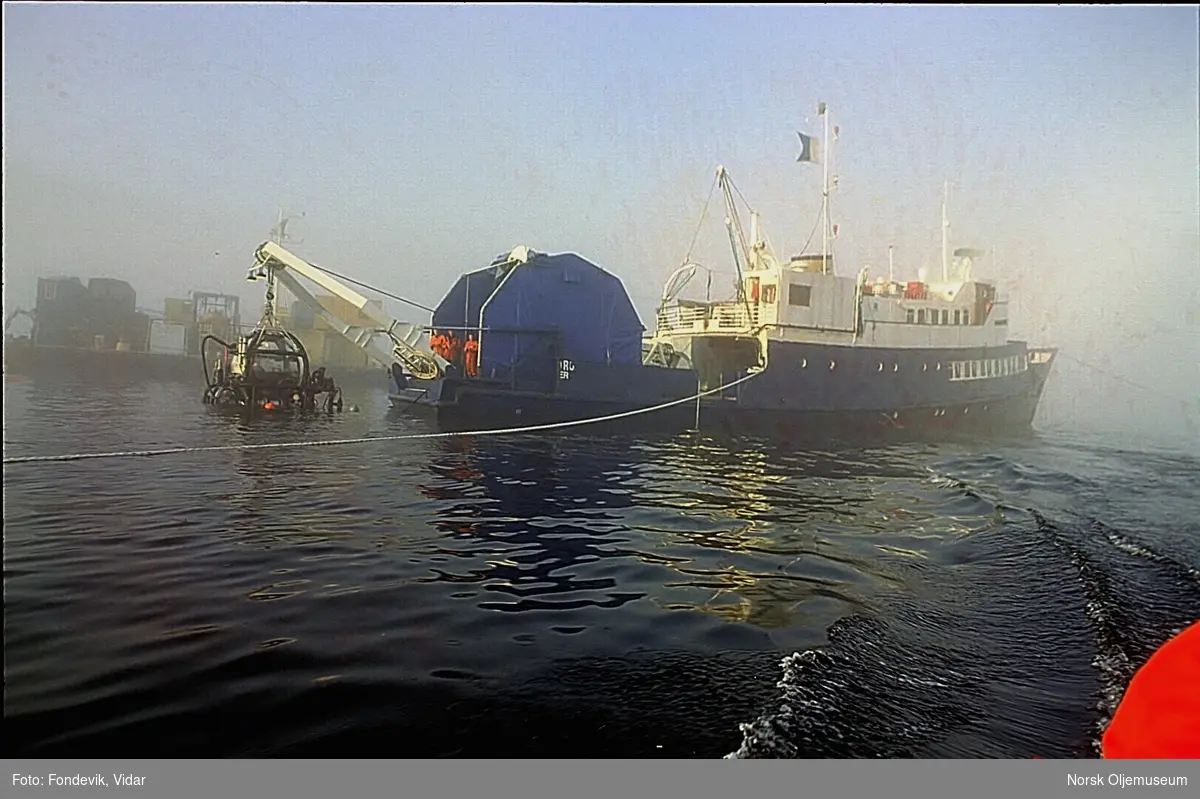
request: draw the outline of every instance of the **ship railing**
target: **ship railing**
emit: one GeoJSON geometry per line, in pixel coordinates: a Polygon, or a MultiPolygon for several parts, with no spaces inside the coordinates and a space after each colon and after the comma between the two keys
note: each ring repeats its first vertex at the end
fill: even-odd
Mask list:
{"type": "Polygon", "coordinates": [[[659,311],[656,318],[658,329],[663,332],[700,334],[707,333],[746,333],[758,326],[759,322],[758,308],[753,305],[751,311],[743,304],[732,303],[705,307],[687,306],[672,306],[659,311]]]}
{"type": "Polygon", "coordinates": [[[1029,360],[1031,364],[1035,365],[1047,363],[1053,358],[1054,354],[1052,351],[1046,350],[1032,350],[1029,354],[1029,360]]]}

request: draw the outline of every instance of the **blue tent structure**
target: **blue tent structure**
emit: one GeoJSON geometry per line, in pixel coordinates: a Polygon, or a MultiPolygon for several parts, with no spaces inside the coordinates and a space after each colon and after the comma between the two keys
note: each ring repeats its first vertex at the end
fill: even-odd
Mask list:
{"type": "Polygon", "coordinates": [[[505,255],[490,267],[462,275],[436,308],[431,326],[439,330],[453,330],[461,340],[470,332],[480,341],[480,376],[505,379],[516,372],[542,371],[564,360],[581,363],[616,365],[641,365],[644,328],[620,279],[602,268],[573,253],[549,255],[530,251],[525,262],[505,255]]]}

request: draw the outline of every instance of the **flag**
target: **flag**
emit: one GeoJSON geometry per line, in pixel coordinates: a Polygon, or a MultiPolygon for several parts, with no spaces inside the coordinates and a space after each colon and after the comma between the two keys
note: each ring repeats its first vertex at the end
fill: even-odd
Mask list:
{"type": "Polygon", "coordinates": [[[820,140],[816,138],[797,132],[801,143],[801,152],[797,159],[798,162],[820,163],[820,140]]]}

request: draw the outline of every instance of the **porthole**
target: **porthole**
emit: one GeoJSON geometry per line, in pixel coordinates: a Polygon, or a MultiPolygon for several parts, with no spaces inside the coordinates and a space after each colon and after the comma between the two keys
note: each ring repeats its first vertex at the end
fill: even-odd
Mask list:
{"type": "Polygon", "coordinates": [[[836,361],[832,360],[831,360],[829,365],[829,369],[832,370],[834,369],[836,365],[836,361]]]}
{"type": "Polygon", "coordinates": [[[898,370],[898,363],[894,363],[893,366],[893,372],[897,372],[898,370]]]}
{"type": "Polygon", "coordinates": [[[878,371],[882,372],[884,368],[884,366],[883,362],[879,362],[878,365],[878,371]]]}
{"type": "Polygon", "coordinates": [[[802,358],[801,365],[802,369],[807,367],[807,360],[806,358],[802,358]]]}
{"type": "Polygon", "coordinates": [[[936,364],[936,369],[937,371],[941,371],[942,367],[941,361],[936,364]]]}
{"type": "Polygon", "coordinates": [[[922,367],[922,371],[925,372],[928,370],[928,364],[926,363],[924,363],[922,367]]]}

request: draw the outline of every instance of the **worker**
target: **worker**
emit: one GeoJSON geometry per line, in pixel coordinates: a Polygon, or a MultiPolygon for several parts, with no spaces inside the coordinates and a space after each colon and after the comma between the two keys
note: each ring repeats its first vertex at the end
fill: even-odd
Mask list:
{"type": "Polygon", "coordinates": [[[437,329],[431,329],[430,342],[430,349],[437,355],[446,359],[445,350],[445,338],[439,333],[437,329]]]}
{"type": "Polygon", "coordinates": [[[457,367],[461,368],[462,345],[452,329],[448,335],[447,347],[448,351],[447,360],[457,367]]]}
{"type": "Polygon", "coordinates": [[[469,378],[477,377],[478,373],[478,362],[479,344],[475,339],[473,334],[468,334],[466,343],[464,347],[465,365],[466,373],[469,378]]]}
{"type": "Polygon", "coordinates": [[[1200,621],[1197,621],[1161,646],[1134,675],[1110,723],[1103,734],[1101,745],[1103,758],[1112,759],[1200,759],[1200,621]]]}

